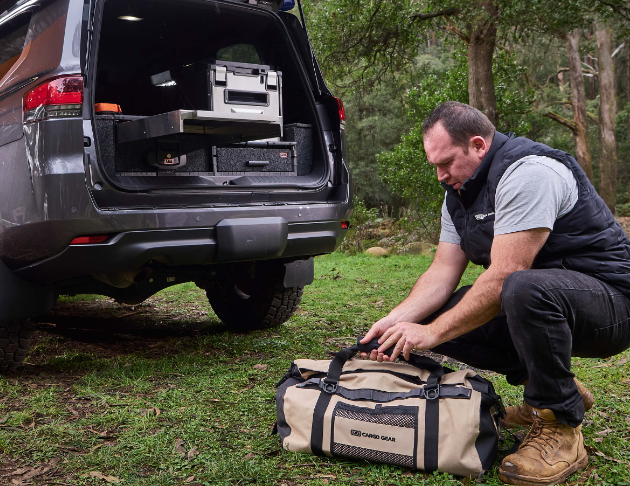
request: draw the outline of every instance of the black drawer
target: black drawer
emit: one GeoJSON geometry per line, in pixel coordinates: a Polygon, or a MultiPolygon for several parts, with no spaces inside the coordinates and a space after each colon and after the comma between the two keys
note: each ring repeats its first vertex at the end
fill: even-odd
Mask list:
{"type": "Polygon", "coordinates": [[[215,147],[215,160],[217,173],[269,172],[291,174],[296,173],[295,154],[295,142],[286,142],[267,145],[261,144],[253,147],[251,142],[247,144],[243,144],[219,147],[215,147]]]}

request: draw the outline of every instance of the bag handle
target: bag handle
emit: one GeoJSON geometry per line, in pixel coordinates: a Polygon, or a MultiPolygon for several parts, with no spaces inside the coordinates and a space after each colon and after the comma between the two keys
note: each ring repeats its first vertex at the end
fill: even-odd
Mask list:
{"type": "MultiPolygon", "coordinates": [[[[327,375],[322,382],[324,391],[331,393],[335,392],[345,363],[359,352],[364,352],[369,353],[373,350],[379,348],[378,337],[364,344],[359,341],[363,338],[357,337],[357,344],[339,351],[331,361],[327,375]]],[[[444,368],[438,363],[432,359],[427,357],[411,354],[408,360],[401,356],[400,359],[415,367],[428,370],[430,374],[428,382],[430,384],[438,383],[444,372],[444,368]]],[[[391,356],[394,346],[384,352],[391,356]]]]}
{"type": "MultiPolygon", "coordinates": [[[[404,358],[401,353],[399,359],[420,369],[424,369],[437,374],[441,377],[444,373],[444,369],[443,366],[434,360],[428,357],[411,354],[408,360],[404,358]]],[[[378,338],[375,338],[369,342],[364,344],[360,343],[361,338],[357,338],[357,345],[360,352],[366,352],[369,354],[371,351],[379,348],[378,338]]],[[[395,346],[392,346],[383,352],[390,357],[395,347],[395,346]]]]}

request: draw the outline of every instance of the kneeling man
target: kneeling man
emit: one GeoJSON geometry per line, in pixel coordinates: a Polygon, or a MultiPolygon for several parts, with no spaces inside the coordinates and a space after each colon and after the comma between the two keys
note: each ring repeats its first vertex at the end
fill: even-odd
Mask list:
{"type": "Polygon", "coordinates": [[[381,347],[370,355],[371,360],[394,360],[401,354],[408,356],[411,350],[431,350],[464,362],[472,366],[504,374],[511,385],[525,384],[523,404],[506,410],[506,425],[529,425],[533,427],[519,450],[502,461],[499,478],[510,484],[556,484],[588,464],[581,431],[584,412],[593,405],[593,397],[571,372],[571,356],[606,358],[630,348],[630,241],[572,156],[527,139],[499,133],[483,113],[467,105],[451,101],[436,107],[423,124],[425,152],[446,192],[442,213],[442,230],[434,261],[413,287],[408,297],[384,318],[374,324],[362,342],[378,337],[381,347]],[[469,261],[487,268],[473,286],[456,289],[469,261]],[[395,344],[391,357],[382,352],[395,344]]]}

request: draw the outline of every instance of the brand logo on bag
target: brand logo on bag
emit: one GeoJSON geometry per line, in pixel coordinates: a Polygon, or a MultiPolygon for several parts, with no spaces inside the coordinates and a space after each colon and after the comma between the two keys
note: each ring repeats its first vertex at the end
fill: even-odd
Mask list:
{"type": "Polygon", "coordinates": [[[288,158],[288,153],[284,152],[281,152],[280,155],[281,158],[288,158]]]}
{"type": "Polygon", "coordinates": [[[362,432],[358,430],[353,429],[352,428],[350,432],[352,436],[361,437],[380,440],[395,442],[395,438],[393,437],[384,436],[380,436],[376,434],[371,434],[366,432],[362,432]]]}

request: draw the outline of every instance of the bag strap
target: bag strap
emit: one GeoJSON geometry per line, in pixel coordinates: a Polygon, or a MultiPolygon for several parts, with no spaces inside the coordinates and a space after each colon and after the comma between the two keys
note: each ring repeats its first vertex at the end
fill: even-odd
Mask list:
{"type": "MultiPolygon", "coordinates": [[[[400,359],[420,369],[427,369],[430,373],[427,383],[423,388],[426,400],[425,431],[425,470],[431,472],[437,469],[437,460],[439,429],[439,412],[440,380],[444,374],[444,368],[438,363],[430,358],[411,354],[409,360],[405,360],[401,355],[400,359]]],[[[339,351],[331,361],[327,375],[321,382],[321,392],[314,409],[311,433],[311,452],[316,455],[324,455],[322,450],[324,426],[324,416],[332,397],[337,391],[339,382],[345,363],[359,352],[369,352],[380,347],[378,339],[374,339],[368,343],[359,343],[362,338],[358,337],[357,344],[339,351]]],[[[393,347],[384,352],[391,356],[393,347]]]]}
{"type": "Polygon", "coordinates": [[[424,387],[426,396],[426,389],[433,389],[437,392],[431,397],[427,396],[425,412],[425,421],[424,456],[424,470],[430,473],[437,470],[438,466],[439,425],[439,399],[440,391],[439,378],[432,373],[428,378],[427,383],[424,387]]]}
{"type": "MultiPolygon", "coordinates": [[[[414,389],[407,392],[389,392],[373,389],[349,389],[338,385],[334,394],[338,395],[349,400],[354,400],[359,401],[363,400],[386,403],[407,398],[434,399],[436,389],[430,387],[426,391],[424,387],[414,389]]],[[[470,399],[472,394],[471,390],[463,386],[458,386],[450,385],[448,386],[439,386],[439,398],[462,399],[470,399]]],[[[323,391],[326,385],[322,378],[312,378],[295,386],[298,388],[321,388],[323,391]]]]}

